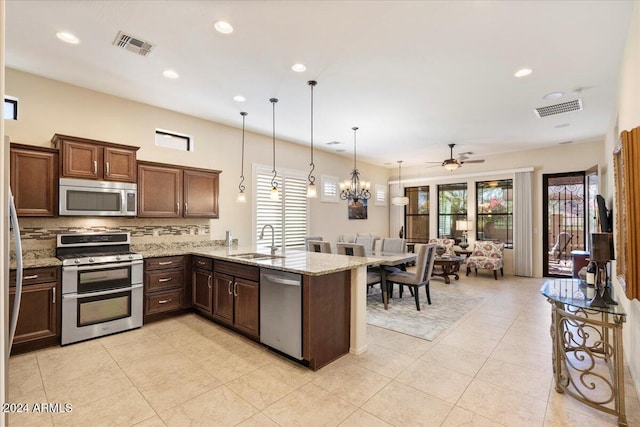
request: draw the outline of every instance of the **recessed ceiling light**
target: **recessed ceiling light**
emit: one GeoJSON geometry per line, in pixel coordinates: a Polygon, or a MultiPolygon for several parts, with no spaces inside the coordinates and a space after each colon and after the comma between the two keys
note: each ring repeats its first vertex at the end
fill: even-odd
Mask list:
{"type": "Polygon", "coordinates": [[[216,21],[214,24],[214,28],[220,33],[225,34],[229,34],[233,32],[233,26],[229,23],[225,21],[219,20],[221,21],[216,21]]]}
{"type": "Polygon", "coordinates": [[[56,33],[57,38],[58,38],[63,41],[70,44],[78,44],[80,41],[76,36],[70,33],[62,31],[63,32],[60,32],[56,33]]]}
{"type": "Polygon", "coordinates": [[[545,95],[543,97],[544,100],[552,100],[557,99],[563,96],[564,94],[564,92],[556,91],[558,92],[552,92],[545,95]]]}
{"type": "Polygon", "coordinates": [[[532,70],[528,68],[523,68],[519,70],[514,74],[515,77],[520,78],[530,75],[532,72],[532,70]]]}
{"type": "Polygon", "coordinates": [[[237,102],[243,102],[247,99],[243,96],[241,95],[237,95],[233,97],[233,100],[237,102]]]}
{"type": "Polygon", "coordinates": [[[560,124],[553,126],[556,128],[563,128],[568,127],[571,125],[568,123],[562,123],[564,124],[560,124]]]}
{"type": "Polygon", "coordinates": [[[300,63],[297,63],[292,66],[292,70],[296,72],[303,72],[306,70],[306,66],[305,65],[300,63]]]}
{"type": "Polygon", "coordinates": [[[167,69],[163,71],[163,76],[170,79],[177,79],[179,78],[179,74],[175,71],[171,69],[167,69]]]}
{"type": "Polygon", "coordinates": [[[383,165],[388,166],[393,164],[389,162],[385,162],[383,165]]]}

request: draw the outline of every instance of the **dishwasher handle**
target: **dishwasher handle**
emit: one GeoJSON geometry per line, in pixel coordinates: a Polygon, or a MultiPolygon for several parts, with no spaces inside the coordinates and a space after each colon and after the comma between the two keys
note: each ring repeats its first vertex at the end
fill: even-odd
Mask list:
{"type": "Polygon", "coordinates": [[[288,279],[273,275],[269,274],[264,274],[263,272],[263,277],[273,283],[285,285],[290,286],[301,286],[300,280],[296,280],[288,279]]]}

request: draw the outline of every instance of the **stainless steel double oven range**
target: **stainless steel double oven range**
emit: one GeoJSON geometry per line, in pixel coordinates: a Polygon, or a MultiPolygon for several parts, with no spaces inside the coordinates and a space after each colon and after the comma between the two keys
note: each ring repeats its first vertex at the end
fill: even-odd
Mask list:
{"type": "Polygon", "coordinates": [[[135,328],[141,327],[143,320],[143,266],[142,255],[130,252],[130,233],[112,233],[62,234],[57,236],[56,256],[62,260],[62,315],[61,344],[64,345],[135,328]]]}

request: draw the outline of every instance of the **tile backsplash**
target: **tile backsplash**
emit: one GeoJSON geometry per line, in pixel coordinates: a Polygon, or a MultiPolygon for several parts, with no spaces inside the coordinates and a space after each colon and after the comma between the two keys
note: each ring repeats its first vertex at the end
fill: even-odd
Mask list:
{"type": "Polygon", "coordinates": [[[210,219],[181,219],[131,218],[95,218],[75,217],[35,218],[19,217],[22,242],[24,252],[31,251],[55,253],[56,235],[67,233],[106,232],[118,231],[131,233],[131,241],[133,245],[164,243],[203,242],[211,240],[210,219]]]}

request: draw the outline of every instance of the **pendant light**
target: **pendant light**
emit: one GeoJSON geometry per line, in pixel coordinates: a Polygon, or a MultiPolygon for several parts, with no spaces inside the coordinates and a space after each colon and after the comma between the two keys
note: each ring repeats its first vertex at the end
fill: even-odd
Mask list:
{"type": "Polygon", "coordinates": [[[359,128],[357,127],[353,127],[354,135],[354,167],[351,173],[351,178],[339,184],[341,189],[340,198],[343,200],[348,200],[356,202],[361,199],[367,200],[372,196],[369,190],[370,184],[366,181],[360,181],[360,175],[356,163],[356,133],[359,128]]]}
{"type": "Polygon", "coordinates": [[[237,197],[237,202],[242,203],[246,203],[246,196],[244,192],[245,188],[244,183],[243,185],[245,179],[244,174],[244,160],[245,138],[245,119],[248,114],[247,112],[241,112],[240,114],[242,117],[242,134],[241,167],[241,173],[239,187],[238,185],[239,191],[237,197]]]}
{"type": "MultiPolygon", "coordinates": [[[[399,196],[401,195],[392,197],[391,201],[392,205],[400,206],[404,206],[408,205],[409,201],[409,198],[405,196],[399,196]]],[[[402,192],[401,168],[402,161],[403,160],[398,160],[399,170],[398,180],[399,194],[403,193],[402,192]]]]}
{"type": "Polygon", "coordinates": [[[310,153],[310,165],[311,169],[309,173],[308,178],[307,198],[317,198],[317,192],[315,184],[315,177],[312,175],[315,168],[313,157],[313,99],[313,92],[314,88],[317,84],[317,81],[311,80],[307,82],[311,89],[311,125],[310,127],[311,131],[310,144],[311,148],[310,153]]]}
{"type": "Polygon", "coordinates": [[[272,104],[273,129],[272,145],[273,147],[273,177],[271,181],[272,188],[270,195],[270,200],[275,201],[279,200],[279,192],[277,186],[276,177],[277,177],[275,156],[276,152],[275,147],[276,140],[275,135],[275,105],[279,100],[276,98],[271,98],[269,100],[272,104]]]}

